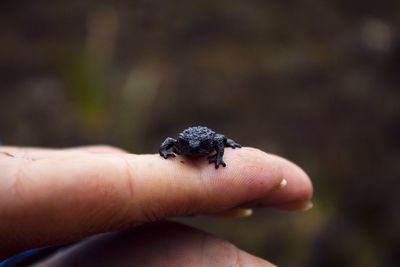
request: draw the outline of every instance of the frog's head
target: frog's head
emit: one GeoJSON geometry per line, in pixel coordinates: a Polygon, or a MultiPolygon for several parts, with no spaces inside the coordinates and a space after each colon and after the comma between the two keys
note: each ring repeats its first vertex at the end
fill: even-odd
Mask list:
{"type": "Polygon", "coordinates": [[[213,142],[211,139],[207,138],[201,138],[180,134],[177,139],[176,149],[182,154],[184,155],[195,156],[201,156],[210,154],[213,150],[213,142]]]}

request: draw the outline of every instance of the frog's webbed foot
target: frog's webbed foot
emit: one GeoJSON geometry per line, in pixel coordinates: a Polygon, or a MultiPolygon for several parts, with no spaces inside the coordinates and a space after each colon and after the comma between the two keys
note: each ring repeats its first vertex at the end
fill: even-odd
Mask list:
{"type": "Polygon", "coordinates": [[[218,169],[220,164],[221,165],[223,165],[221,166],[226,167],[226,165],[222,158],[223,157],[218,154],[218,153],[216,154],[208,157],[209,161],[209,163],[213,163],[215,164],[215,168],[218,169]]]}
{"type": "Polygon", "coordinates": [[[176,142],[176,140],[172,138],[169,137],[165,139],[165,140],[161,145],[159,151],[160,156],[161,156],[166,159],[169,157],[174,157],[176,156],[175,153],[168,151],[170,148],[175,146],[176,142]]]}
{"type": "Polygon", "coordinates": [[[241,148],[242,146],[231,139],[228,138],[226,141],[226,146],[229,147],[233,148],[233,149],[237,148],[241,148]]]}
{"type": "Polygon", "coordinates": [[[176,156],[175,153],[166,151],[160,151],[160,154],[163,158],[167,159],[169,157],[174,157],[176,156]]]}

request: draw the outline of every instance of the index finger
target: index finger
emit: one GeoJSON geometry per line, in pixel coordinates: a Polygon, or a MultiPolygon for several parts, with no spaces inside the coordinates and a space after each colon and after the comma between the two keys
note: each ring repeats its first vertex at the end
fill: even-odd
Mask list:
{"type": "Polygon", "coordinates": [[[53,157],[26,159],[4,155],[0,157],[0,218],[0,250],[4,256],[32,247],[69,242],[97,233],[125,228],[129,226],[157,220],[172,216],[178,216],[196,213],[211,213],[223,211],[248,203],[269,206],[295,202],[311,199],[312,189],[309,178],[300,168],[285,159],[250,148],[235,149],[226,149],[225,160],[228,166],[217,170],[204,159],[192,160],[181,157],[166,160],[156,155],[68,153],[64,156],[58,154],[53,157]],[[276,190],[283,179],[288,180],[288,185],[282,190],[276,190]]]}

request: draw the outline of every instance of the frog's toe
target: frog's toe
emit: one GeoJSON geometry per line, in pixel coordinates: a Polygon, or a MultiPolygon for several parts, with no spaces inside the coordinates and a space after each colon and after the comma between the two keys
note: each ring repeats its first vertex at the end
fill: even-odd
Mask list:
{"type": "Polygon", "coordinates": [[[226,167],[226,163],[222,160],[218,161],[215,163],[215,168],[218,169],[220,164],[221,165],[223,165],[221,166],[226,167]]]}
{"type": "Polygon", "coordinates": [[[176,156],[175,153],[171,152],[163,152],[165,153],[160,153],[161,156],[166,159],[169,157],[175,157],[176,156]]]}
{"type": "Polygon", "coordinates": [[[226,146],[230,147],[234,149],[237,148],[241,148],[241,145],[237,143],[231,139],[227,139],[226,146]]]}
{"type": "Polygon", "coordinates": [[[226,167],[226,165],[224,161],[220,158],[215,155],[216,156],[213,156],[209,157],[209,162],[210,164],[213,163],[215,164],[215,168],[218,169],[220,164],[221,165],[224,167],[226,167]]]}
{"type": "Polygon", "coordinates": [[[219,165],[223,165],[221,166],[226,167],[226,163],[225,162],[221,160],[221,161],[215,164],[217,166],[215,166],[218,170],[219,165]]]}

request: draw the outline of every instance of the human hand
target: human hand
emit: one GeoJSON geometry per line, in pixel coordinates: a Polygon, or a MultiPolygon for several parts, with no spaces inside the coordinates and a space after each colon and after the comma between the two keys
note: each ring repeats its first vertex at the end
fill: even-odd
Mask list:
{"type": "Polygon", "coordinates": [[[240,212],[241,207],[270,207],[292,210],[303,209],[309,206],[312,195],[312,185],[307,175],[298,167],[285,159],[249,147],[236,150],[226,149],[224,158],[228,167],[217,170],[205,160],[191,160],[181,157],[166,160],[157,155],[133,155],[115,148],[102,146],[55,150],[49,149],[21,148],[1,146],[0,154],[0,258],[9,256],[29,248],[78,242],[44,262],[42,266],[69,266],[82,261],[86,265],[103,266],[113,265],[122,266],[233,266],[237,265],[270,266],[268,262],[246,253],[227,242],[180,224],[164,222],[147,224],[164,218],[197,214],[232,214],[240,212]],[[288,183],[284,188],[283,179],[288,183]],[[77,242],[88,236],[93,237],[77,242]]]}

